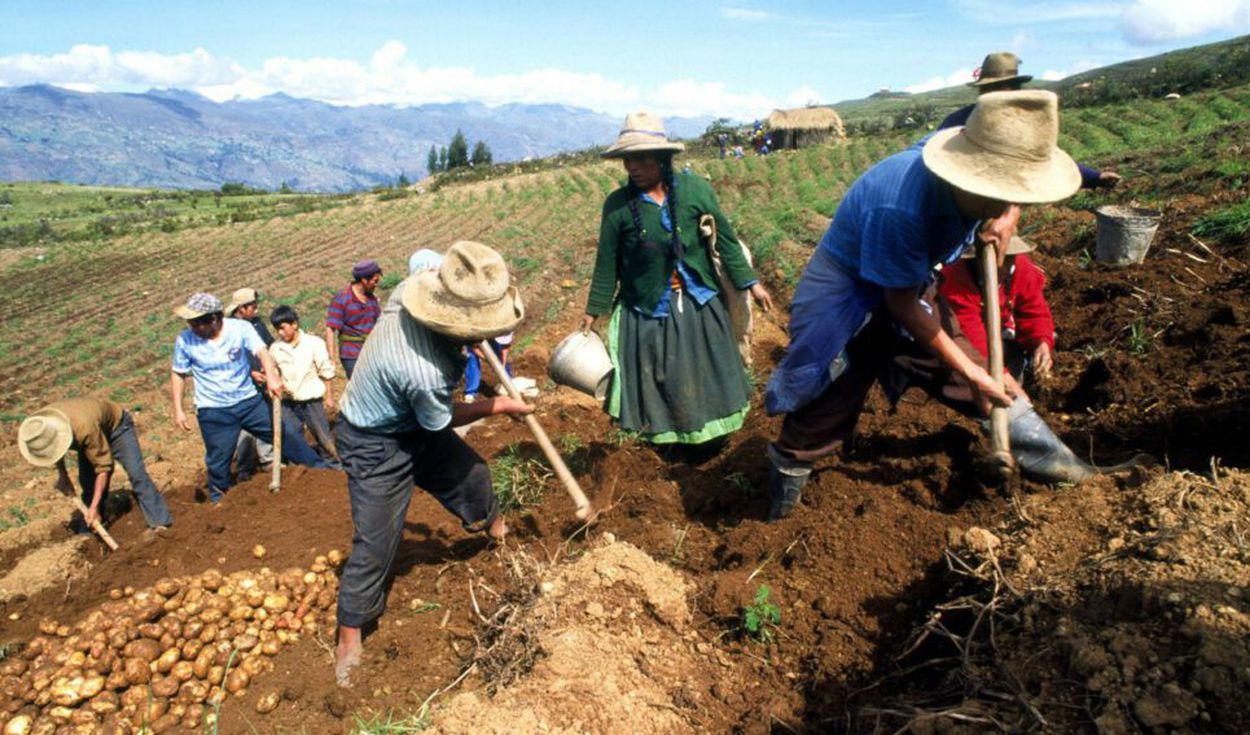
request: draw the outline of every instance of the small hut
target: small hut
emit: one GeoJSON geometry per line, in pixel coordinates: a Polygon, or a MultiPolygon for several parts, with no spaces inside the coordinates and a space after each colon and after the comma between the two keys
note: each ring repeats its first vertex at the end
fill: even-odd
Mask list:
{"type": "Polygon", "coordinates": [[[831,107],[807,107],[788,110],[775,110],[767,119],[766,123],[772,135],[774,150],[793,149],[825,143],[847,137],[840,117],[831,107]]]}

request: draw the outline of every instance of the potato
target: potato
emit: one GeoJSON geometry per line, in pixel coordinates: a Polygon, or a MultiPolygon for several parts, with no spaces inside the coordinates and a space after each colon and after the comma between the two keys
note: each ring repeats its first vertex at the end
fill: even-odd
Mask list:
{"type": "Polygon", "coordinates": [[[210,607],[201,612],[199,618],[206,624],[212,624],[216,623],[222,619],[224,614],[222,610],[210,607]]]}
{"type": "Polygon", "coordinates": [[[146,706],[140,705],[140,711],[145,713],[144,719],[148,722],[154,722],[166,714],[168,710],[168,703],[165,699],[152,697],[147,703],[146,706]]]}
{"type": "Polygon", "coordinates": [[[125,680],[130,686],[139,686],[147,683],[150,679],[151,673],[148,663],[141,658],[132,657],[124,659],[123,668],[123,672],[125,680]]]}
{"type": "Polygon", "coordinates": [[[178,695],[179,700],[194,704],[201,703],[207,698],[210,688],[209,684],[203,681],[193,679],[186,682],[180,687],[178,695]]]}
{"type": "Polygon", "coordinates": [[[229,619],[236,621],[249,620],[254,617],[254,612],[253,608],[245,605],[241,605],[232,609],[229,614],[229,619]]]}
{"type": "Polygon", "coordinates": [[[263,608],[268,612],[272,614],[279,614],[287,610],[290,605],[290,599],[284,595],[278,594],[265,595],[262,601],[263,608]]]}
{"type": "Polygon", "coordinates": [[[106,689],[113,691],[120,690],[130,686],[130,682],[126,678],[124,671],[119,669],[109,674],[106,678],[106,689]]]}
{"type": "Polygon", "coordinates": [[[104,715],[115,712],[119,709],[120,703],[119,697],[115,692],[106,690],[99,693],[86,704],[86,707],[97,714],[104,715]]]}
{"type": "Polygon", "coordinates": [[[41,632],[42,633],[50,636],[55,635],[59,625],[56,621],[44,617],[40,622],[38,627],[41,632]]]}
{"type": "Polygon", "coordinates": [[[129,642],[123,649],[123,654],[129,658],[138,658],[147,662],[155,661],[162,653],[158,641],[148,638],[143,638],[129,642]]]}
{"type": "Polygon", "coordinates": [[[260,650],[262,654],[269,656],[273,656],[280,652],[282,644],[276,637],[272,639],[264,641],[260,645],[260,650]]]}
{"type": "Polygon", "coordinates": [[[263,714],[267,714],[275,710],[280,702],[280,693],[273,691],[263,695],[258,698],[255,708],[258,713],[263,714]]]}
{"type": "Polygon", "coordinates": [[[171,697],[176,694],[181,683],[176,679],[172,677],[154,677],[150,685],[151,691],[154,696],[166,698],[171,697]]]}
{"type": "Polygon", "coordinates": [[[215,569],[209,569],[200,575],[200,584],[204,589],[212,591],[217,590],[223,582],[222,576],[219,570],[215,569]]]}
{"type": "Polygon", "coordinates": [[[310,586],[316,584],[319,580],[318,575],[311,570],[303,575],[302,580],[306,586],[310,586]]]}
{"type": "Polygon", "coordinates": [[[45,713],[47,716],[60,723],[67,723],[75,711],[73,708],[66,706],[55,706],[47,709],[45,713]]]}
{"type": "MultiPolygon", "coordinates": [[[[70,722],[75,725],[89,725],[94,726],[98,724],[99,716],[89,709],[77,709],[70,717],[70,722]]],[[[94,733],[94,728],[85,730],[85,732],[94,733]]],[[[78,730],[73,731],[78,733],[78,730]]]]}
{"type": "Polygon", "coordinates": [[[176,579],[162,578],[155,583],[153,588],[158,593],[167,597],[173,596],[182,589],[182,583],[176,579]]]}
{"type": "Polygon", "coordinates": [[[84,696],[80,690],[84,683],[81,677],[70,678],[62,677],[54,681],[50,690],[50,698],[53,703],[65,707],[74,707],[84,700],[84,696]]]}
{"type": "Polygon", "coordinates": [[[149,727],[150,731],[156,735],[173,731],[178,728],[181,723],[181,717],[171,712],[169,712],[152,721],[149,727]]]}
{"type": "Polygon", "coordinates": [[[225,665],[213,665],[210,668],[205,680],[210,684],[215,685],[219,685],[223,683],[226,672],[225,665]]]}
{"type": "Polygon", "coordinates": [[[194,677],[194,665],[193,661],[181,660],[174,664],[170,672],[170,676],[180,682],[186,682],[194,677]]]}
{"type": "Polygon", "coordinates": [[[21,714],[12,718],[7,722],[3,731],[3,735],[29,735],[33,728],[33,718],[29,715],[21,714]]]}
{"type": "Polygon", "coordinates": [[[20,676],[28,671],[29,667],[29,663],[24,659],[15,657],[9,657],[0,661],[0,676],[20,676]]]}
{"type": "Polygon", "coordinates": [[[173,667],[181,658],[181,651],[177,648],[169,648],[161,653],[156,662],[156,668],[159,673],[164,674],[168,674],[173,667]]]}
{"type": "Polygon", "coordinates": [[[345,556],[339,549],[332,549],[326,553],[326,558],[329,563],[335,566],[341,565],[345,560],[345,556]]]}
{"type": "Polygon", "coordinates": [[[266,596],[265,591],[258,587],[253,587],[244,594],[244,601],[246,605],[252,608],[260,607],[264,601],[266,596]]]}
{"type": "Polygon", "coordinates": [[[242,668],[234,668],[226,675],[224,687],[231,694],[239,694],[246,689],[252,677],[242,668]]]}
{"type": "Polygon", "coordinates": [[[197,704],[187,708],[182,720],[182,724],[185,729],[191,731],[198,731],[204,715],[204,709],[201,705],[197,704]]]}
{"type": "Polygon", "coordinates": [[[205,647],[196,658],[193,664],[193,671],[196,678],[203,679],[207,677],[215,656],[215,650],[211,648],[205,647]]]}
{"type": "MultiPolygon", "coordinates": [[[[228,695],[228,693],[220,686],[211,686],[210,691],[206,699],[206,703],[210,705],[216,705],[224,702],[228,695]]],[[[206,716],[206,723],[208,719],[206,716]]]]}
{"type": "Polygon", "coordinates": [[[213,642],[216,638],[218,631],[218,626],[214,623],[209,623],[204,626],[198,639],[206,644],[213,642]]]}

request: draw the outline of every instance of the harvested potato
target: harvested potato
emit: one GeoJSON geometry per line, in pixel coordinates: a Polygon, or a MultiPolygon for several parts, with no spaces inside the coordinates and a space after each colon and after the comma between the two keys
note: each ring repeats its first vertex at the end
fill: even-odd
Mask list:
{"type": "Polygon", "coordinates": [[[280,693],[276,692],[270,692],[262,696],[257,700],[256,707],[256,711],[261,714],[267,714],[275,710],[280,702],[280,693]]]}

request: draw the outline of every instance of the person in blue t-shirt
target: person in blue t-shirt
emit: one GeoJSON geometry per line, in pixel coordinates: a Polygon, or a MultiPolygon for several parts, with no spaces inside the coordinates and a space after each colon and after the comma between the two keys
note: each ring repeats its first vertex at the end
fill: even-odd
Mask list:
{"type": "MultiPolygon", "coordinates": [[[[236,319],[224,319],[222,302],[211,294],[196,293],[174,311],[177,317],[187,320],[188,327],[177,336],[173,352],[170,386],[175,424],[184,431],[191,431],[191,425],[183,404],[186,377],[193,377],[197,419],[204,443],[210,502],[219,503],[231,485],[230,465],[240,432],[246,430],[265,442],[272,442],[273,428],[269,404],[257,391],[252,379],[250,356],[258,359],[266,379],[266,388],[271,397],[280,399],[283,383],[264,343],[250,323],[236,319]]],[[[327,467],[326,463],[314,452],[301,435],[288,426],[283,426],[283,459],[312,467],[327,467]]]]}
{"type": "Polygon", "coordinates": [[[984,368],[984,359],[962,336],[943,303],[929,296],[934,266],[957,258],[966,246],[995,247],[1000,263],[1019,216],[1019,204],[1056,201],[1072,195],[1081,183],[1076,163],[1058,147],[1058,101],[1053,92],[1023,91],[985,94],[964,129],[938,132],[907,150],[885,159],[861,176],[842,199],[829,228],[802,275],[792,302],[789,350],[766,384],[765,407],[770,414],[785,414],[779,438],[769,446],[772,520],[792,513],[814,462],[835,452],[851,436],[871,386],[879,381],[894,402],[909,385],[917,386],[965,413],[985,415],[991,406],[1009,407],[1023,392],[1007,374],[1002,388],[984,368]]]}

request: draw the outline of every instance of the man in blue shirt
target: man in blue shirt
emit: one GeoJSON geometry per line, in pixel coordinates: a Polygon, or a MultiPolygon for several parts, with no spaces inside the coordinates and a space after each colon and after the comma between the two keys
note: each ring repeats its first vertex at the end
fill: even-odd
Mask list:
{"type": "Polygon", "coordinates": [[[362,661],[362,628],[378,620],[385,608],[387,586],[414,486],[420,486],[460,519],[466,531],[485,531],[497,541],[508,532],[492,489],[490,472],[485,462],[452,429],[498,413],[525,414],[533,407],[504,396],[471,403],[453,403],[452,397],[464,367],[463,347],[513,331],[524,314],[517,290],[510,285],[505,261],[491,248],[475,242],[457,242],[449,249],[436,270],[423,269],[402,282],[401,309],[385,311],[363,347],[352,378],[341,401],[336,436],[340,459],[347,473],[354,532],[351,554],[341,576],[337,608],[338,630],[335,671],[338,684],[348,687],[350,672],[362,661]]]}
{"type": "MultiPolygon", "coordinates": [[[[279,400],[284,385],[264,343],[250,323],[236,319],[224,319],[222,302],[208,293],[196,293],[174,311],[177,316],[187,321],[188,327],[177,336],[173,352],[170,386],[175,425],[187,432],[192,429],[183,402],[186,377],[193,377],[197,419],[205,446],[209,499],[215,504],[220,502],[231,485],[230,465],[240,432],[246,430],[261,440],[272,443],[273,429],[269,405],[257,391],[251,375],[251,357],[258,359],[266,378],[266,387],[271,396],[279,400]]],[[[299,433],[288,426],[283,426],[284,453],[282,459],[312,467],[327,467],[299,433]]]]}
{"type": "Polygon", "coordinates": [[[1051,92],[1025,91],[984,95],[965,128],[942,131],[873,167],[856,181],[842,201],[829,228],[802,275],[792,303],[789,352],[769,379],[764,402],[769,414],[786,414],[780,437],[769,446],[773,520],[792,512],[815,461],[835,452],[852,433],[870,388],[879,380],[893,401],[911,384],[964,411],[986,413],[991,405],[1007,407],[1021,391],[1007,375],[1005,391],[983,367],[981,356],[960,335],[957,324],[940,304],[924,297],[935,265],[955,259],[967,245],[997,248],[1000,260],[1014,231],[1020,204],[1054,201],[1068,197],[1078,189],[1081,178],[1073,160],[1057,148],[1058,102],[1051,92]],[[976,405],[958,401],[958,388],[973,393],[976,405]]]}

